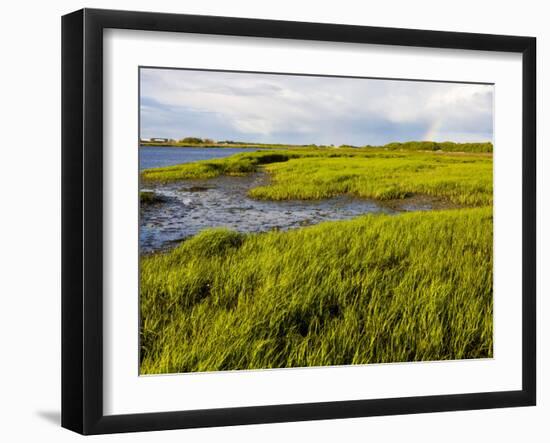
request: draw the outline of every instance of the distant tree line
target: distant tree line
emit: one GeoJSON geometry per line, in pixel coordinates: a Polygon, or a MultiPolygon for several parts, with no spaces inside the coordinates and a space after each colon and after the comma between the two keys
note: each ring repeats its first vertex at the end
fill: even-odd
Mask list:
{"type": "Polygon", "coordinates": [[[493,144],[490,142],[464,143],[457,143],[448,141],[444,142],[422,141],[396,142],[391,143],[381,146],[375,146],[367,145],[364,147],[377,148],[381,148],[391,150],[427,151],[463,152],[478,152],[493,153],[493,144]]]}
{"type": "MultiPolygon", "coordinates": [[[[349,144],[340,145],[339,148],[354,148],[358,149],[365,148],[370,148],[392,150],[417,151],[432,151],[493,153],[493,144],[490,142],[458,143],[449,141],[442,142],[426,141],[410,141],[408,142],[394,142],[383,145],[371,145],[357,146],[349,144]]],[[[278,148],[279,147],[296,147],[327,148],[334,147],[334,145],[298,144],[270,143],[256,143],[243,141],[227,140],[222,140],[216,141],[210,138],[204,138],[188,136],[178,140],[168,139],[163,143],[169,145],[234,145],[278,148]]],[[[159,140],[152,139],[147,143],[153,143],[159,140]]]]}
{"type": "Polygon", "coordinates": [[[252,144],[249,142],[240,141],[228,140],[221,140],[217,142],[220,144],[240,144],[238,145],[247,144],[252,144]]]}
{"type": "Polygon", "coordinates": [[[207,138],[191,137],[186,137],[177,141],[179,142],[177,143],[194,144],[212,144],[217,143],[212,139],[207,138]]]}

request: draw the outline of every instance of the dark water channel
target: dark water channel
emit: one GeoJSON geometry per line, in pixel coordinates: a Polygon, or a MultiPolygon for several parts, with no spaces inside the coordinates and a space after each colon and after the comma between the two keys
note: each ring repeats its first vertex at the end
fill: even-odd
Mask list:
{"type": "MultiPolygon", "coordinates": [[[[210,227],[224,227],[241,232],[258,232],[276,229],[285,230],[315,224],[323,221],[349,219],[366,213],[393,213],[404,210],[427,210],[432,208],[429,204],[402,205],[399,209],[381,205],[373,201],[345,196],[340,196],[328,199],[318,200],[265,201],[252,199],[247,196],[248,189],[268,183],[269,177],[264,173],[258,173],[241,177],[221,177],[205,180],[188,180],[163,185],[159,184],[142,186],[142,191],[153,191],[162,201],[158,203],[142,204],[140,211],[140,253],[147,253],[172,247],[182,240],[210,227]]],[[[168,165],[221,157],[235,154],[236,150],[222,148],[212,152],[213,148],[175,148],[176,152],[169,148],[140,148],[140,168],[168,165]]],[[[237,153],[247,150],[238,149],[237,153]]]]}

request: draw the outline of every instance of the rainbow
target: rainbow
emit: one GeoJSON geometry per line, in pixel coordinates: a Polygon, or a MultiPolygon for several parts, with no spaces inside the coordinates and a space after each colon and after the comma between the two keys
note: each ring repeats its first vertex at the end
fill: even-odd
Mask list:
{"type": "Polygon", "coordinates": [[[431,124],[428,128],[423,137],[424,142],[425,141],[435,141],[436,138],[440,127],[442,122],[442,118],[436,118],[431,124]]]}

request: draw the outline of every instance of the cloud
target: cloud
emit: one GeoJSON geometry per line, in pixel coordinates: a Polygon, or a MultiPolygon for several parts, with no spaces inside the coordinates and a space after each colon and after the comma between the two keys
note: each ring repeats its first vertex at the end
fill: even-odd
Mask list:
{"type": "Polygon", "coordinates": [[[482,85],[304,76],[159,69],[141,69],[141,136],[180,138],[186,136],[199,136],[212,138],[269,142],[332,144],[379,144],[388,142],[424,139],[428,135],[432,140],[477,141],[492,140],[493,124],[493,86],[482,85]]]}

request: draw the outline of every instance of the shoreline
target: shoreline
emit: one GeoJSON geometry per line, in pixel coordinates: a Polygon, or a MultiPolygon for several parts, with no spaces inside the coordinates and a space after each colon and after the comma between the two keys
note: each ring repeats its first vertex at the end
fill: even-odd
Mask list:
{"type": "Polygon", "coordinates": [[[218,144],[196,144],[198,145],[163,143],[140,143],[139,147],[153,147],[174,148],[193,149],[201,148],[206,148],[243,149],[287,149],[310,148],[310,146],[303,146],[281,145],[282,146],[274,145],[269,145],[245,144],[241,145],[235,144],[236,145],[218,144]]]}

